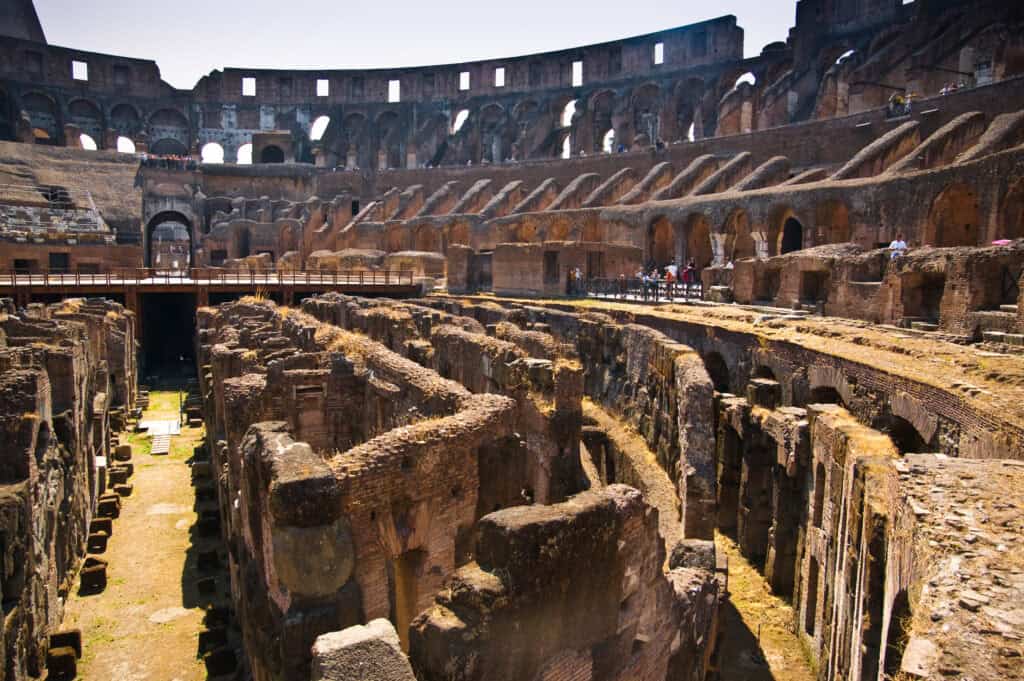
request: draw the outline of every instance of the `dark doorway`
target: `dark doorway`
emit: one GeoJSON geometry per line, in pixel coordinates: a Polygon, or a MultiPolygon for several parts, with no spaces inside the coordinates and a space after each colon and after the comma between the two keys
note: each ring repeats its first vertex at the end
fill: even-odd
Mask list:
{"type": "Polygon", "coordinates": [[[166,211],[156,215],[147,225],[146,242],[146,265],[164,271],[187,271],[191,263],[191,225],[187,218],[179,212],[166,211]]]}
{"type": "Polygon", "coordinates": [[[730,387],[729,370],[722,355],[716,352],[710,352],[704,359],[705,366],[715,390],[721,393],[730,393],[730,387]]]}
{"type": "Polygon", "coordinates": [[[791,217],[786,220],[784,224],[782,240],[779,253],[783,254],[802,249],[803,245],[803,229],[802,224],[795,218],[791,217]]]}
{"type": "Polygon", "coordinates": [[[48,266],[49,272],[62,274],[70,271],[70,257],[68,253],[59,253],[51,252],[48,256],[48,266]]]}
{"type": "Polygon", "coordinates": [[[184,293],[159,293],[140,295],[142,327],[142,365],[146,376],[157,374],[166,377],[180,375],[195,375],[194,345],[193,341],[196,307],[196,295],[184,293]]]}
{"type": "Polygon", "coordinates": [[[272,145],[263,148],[261,152],[260,163],[284,163],[285,159],[283,150],[279,147],[272,145]]]}

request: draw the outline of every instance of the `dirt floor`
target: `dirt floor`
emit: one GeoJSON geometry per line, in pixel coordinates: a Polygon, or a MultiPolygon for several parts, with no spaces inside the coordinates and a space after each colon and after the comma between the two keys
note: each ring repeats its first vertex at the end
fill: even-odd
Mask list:
{"type": "Polygon", "coordinates": [[[716,549],[729,558],[729,597],[722,612],[722,629],[719,647],[720,681],[812,681],[816,678],[804,646],[792,629],[794,614],[791,606],[773,594],[763,576],[741,555],[735,541],[723,535],[716,534],[716,549]]]}
{"type": "MultiPolygon", "coordinates": [[[[101,594],[88,596],[72,595],[67,606],[64,627],[82,630],[83,657],[79,664],[79,681],[197,681],[207,678],[206,669],[198,653],[198,638],[205,611],[194,584],[201,576],[195,565],[193,538],[196,516],[190,466],[186,463],[202,436],[202,429],[182,427],[182,435],[173,437],[169,456],[150,456],[148,435],[121,436],[133,445],[134,474],[129,481],[135,487],[132,495],[123,499],[121,516],[114,520],[114,532],[102,557],[109,561],[107,588],[101,594]]],[[[178,391],[153,391],[144,419],[176,419],[178,412],[178,391]]]]}

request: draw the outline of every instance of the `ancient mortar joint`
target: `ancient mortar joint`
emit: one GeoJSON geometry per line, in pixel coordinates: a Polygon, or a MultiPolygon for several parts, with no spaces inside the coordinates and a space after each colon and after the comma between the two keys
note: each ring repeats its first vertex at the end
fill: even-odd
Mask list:
{"type": "MultiPolygon", "coordinates": [[[[505,12],[501,32],[479,7],[410,28],[390,21],[354,23],[343,3],[320,3],[315,34],[337,42],[339,61],[359,61],[359,37],[413,51],[422,36],[453,50],[443,64],[381,68],[209,68],[185,78],[111,38],[108,55],[49,43],[32,0],[2,0],[0,21],[0,678],[10,681],[1024,681],[1024,90],[1024,3],[1001,0],[798,0],[766,46],[745,44],[744,17],[729,15],[599,43],[582,31],[557,51],[479,60],[458,51],[467,31],[506,41],[538,26],[530,12],[505,12]]],[[[201,42],[206,24],[165,11],[160,29],[201,42]]],[[[301,60],[309,36],[287,35],[285,7],[274,39],[301,60]]],[[[237,45],[240,63],[267,63],[264,40],[237,45]]],[[[130,16],[109,18],[114,38],[140,35],[130,16]]],[[[83,25],[82,7],[67,7],[58,20],[83,25]]],[[[237,10],[238,31],[259,12],[237,10]]]]}

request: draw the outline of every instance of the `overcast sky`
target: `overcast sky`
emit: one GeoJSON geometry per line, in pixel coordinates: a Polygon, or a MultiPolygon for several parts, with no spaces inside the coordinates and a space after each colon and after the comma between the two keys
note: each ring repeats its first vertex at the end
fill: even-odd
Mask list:
{"type": "Polygon", "coordinates": [[[766,43],[785,39],[795,17],[795,0],[728,0],[724,3],[656,0],[561,0],[516,0],[473,2],[466,0],[346,0],[331,2],[316,0],[34,0],[48,42],[66,47],[156,60],[164,80],[178,88],[191,89],[200,77],[223,66],[263,68],[356,68],[413,66],[515,56],[617,39],[683,25],[726,14],[734,14],[745,31],[745,55],[756,56],[766,43]]]}

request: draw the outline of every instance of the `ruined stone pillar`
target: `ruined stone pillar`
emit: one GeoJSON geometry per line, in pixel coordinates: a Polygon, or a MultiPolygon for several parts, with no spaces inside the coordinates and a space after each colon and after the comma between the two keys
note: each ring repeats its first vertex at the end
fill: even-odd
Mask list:
{"type": "Polygon", "coordinates": [[[713,255],[712,264],[714,266],[721,266],[726,263],[725,242],[727,235],[722,233],[717,233],[715,234],[711,234],[711,243],[713,255]]]}
{"type": "Polygon", "coordinates": [[[770,257],[770,252],[768,239],[766,232],[752,232],[751,236],[755,244],[755,256],[759,259],[765,259],[770,257]]]}

